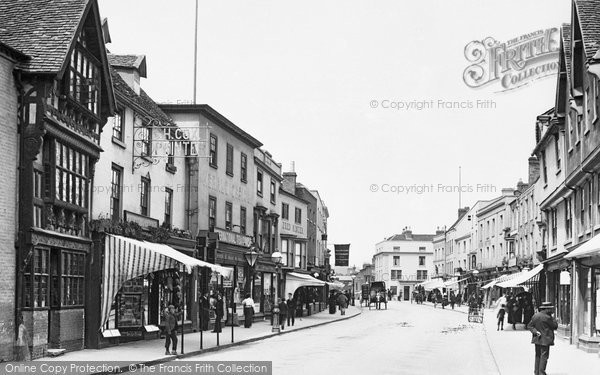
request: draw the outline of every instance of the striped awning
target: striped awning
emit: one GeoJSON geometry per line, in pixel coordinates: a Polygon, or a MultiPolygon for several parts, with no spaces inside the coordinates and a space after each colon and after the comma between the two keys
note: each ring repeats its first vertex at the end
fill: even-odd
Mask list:
{"type": "Polygon", "coordinates": [[[179,269],[185,267],[186,272],[191,273],[194,267],[206,267],[227,277],[231,277],[231,269],[202,261],[184,254],[167,245],[137,240],[116,235],[106,235],[103,268],[101,307],[101,321],[100,330],[104,329],[105,324],[108,319],[113,301],[119,290],[126,281],[158,271],[170,269],[179,269]]]}

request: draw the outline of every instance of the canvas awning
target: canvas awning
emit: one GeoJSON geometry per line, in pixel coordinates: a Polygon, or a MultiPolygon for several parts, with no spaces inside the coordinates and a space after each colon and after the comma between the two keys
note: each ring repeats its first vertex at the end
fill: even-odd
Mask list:
{"type": "Polygon", "coordinates": [[[470,277],[471,276],[460,279],[446,281],[444,284],[444,287],[451,288],[460,283],[469,279],[470,277]]]}
{"type": "Polygon", "coordinates": [[[289,293],[294,294],[297,288],[305,286],[324,286],[328,284],[325,281],[319,280],[310,275],[303,274],[294,272],[288,272],[285,277],[285,296],[289,293]]]}
{"type": "Polygon", "coordinates": [[[581,258],[588,257],[596,255],[600,255],[600,234],[597,234],[589,240],[581,245],[576,249],[564,256],[565,259],[581,258]]]}
{"type": "Polygon", "coordinates": [[[326,282],[326,283],[331,289],[335,289],[340,290],[344,288],[345,284],[344,284],[340,282],[326,282]]]}
{"type": "Polygon", "coordinates": [[[436,289],[441,289],[445,287],[444,285],[444,281],[440,278],[439,279],[435,279],[422,283],[421,286],[427,291],[433,290],[436,289]]]}
{"type": "Polygon", "coordinates": [[[106,235],[104,256],[101,303],[101,322],[100,329],[102,330],[108,318],[115,297],[119,290],[126,281],[161,270],[185,268],[186,272],[191,273],[194,267],[206,267],[227,277],[231,277],[231,269],[202,261],[184,254],[167,245],[137,240],[116,235],[106,235]]]}
{"type": "Polygon", "coordinates": [[[540,273],[543,269],[543,264],[540,264],[531,270],[527,271],[523,271],[519,273],[513,278],[509,280],[495,284],[500,287],[505,288],[516,287],[526,282],[534,277],[540,273]]]}
{"type": "Polygon", "coordinates": [[[499,283],[507,281],[512,279],[521,274],[519,273],[513,273],[511,274],[507,274],[499,276],[483,286],[482,285],[482,289],[487,289],[497,285],[499,283]]]}

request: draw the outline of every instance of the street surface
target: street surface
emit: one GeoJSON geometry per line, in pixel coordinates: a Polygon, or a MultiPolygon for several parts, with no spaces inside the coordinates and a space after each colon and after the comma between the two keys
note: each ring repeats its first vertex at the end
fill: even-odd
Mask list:
{"type": "Polygon", "coordinates": [[[498,368],[488,344],[482,324],[468,323],[466,314],[404,302],[391,301],[388,305],[388,310],[362,309],[362,314],[351,319],[276,337],[212,353],[191,357],[185,360],[212,361],[225,361],[260,360],[273,361],[273,374],[426,374],[499,374],[498,368]]]}

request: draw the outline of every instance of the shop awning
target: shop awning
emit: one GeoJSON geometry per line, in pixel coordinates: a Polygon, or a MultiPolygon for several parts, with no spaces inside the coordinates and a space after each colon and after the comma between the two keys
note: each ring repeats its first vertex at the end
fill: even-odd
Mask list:
{"type": "Polygon", "coordinates": [[[342,290],[344,287],[346,285],[340,282],[326,282],[327,286],[328,284],[331,289],[332,289],[342,290]]]}
{"type": "Polygon", "coordinates": [[[289,293],[294,294],[297,288],[304,286],[323,286],[329,284],[324,281],[316,279],[312,276],[304,274],[292,272],[288,272],[285,277],[285,296],[289,293]]]}
{"type": "Polygon", "coordinates": [[[483,286],[482,285],[482,289],[487,289],[497,285],[498,283],[502,283],[503,282],[508,281],[522,274],[518,272],[516,273],[502,275],[494,279],[483,286]]]}
{"type": "Polygon", "coordinates": [[[421,286],[427,291],[428,291],[436,289],[441,289],[445,287],[444,282],[441,278],[437,278],[439,279],[435,279],[422,283],[421,286]]]}
{"type": "Polygon", "coordinates": [[[101,308],[101,324],[100,329],[102,330],[108,318],[115,297],[119,290],[126,281],[158,271],[170,269],[179,269],[184,267],[189,274],[194,267],[206,267],[225,276],[231,277],[231,269],[209,263],[193,258],[178,251],[167,245],[137,240],[116,235],[106,235],[103,268],[101,308]]]}
{"type": "Polygon", "coordinates": [[[500,287],[505,288],[516,287],[526,282],[534,277],[540,273],[543,269],[543,264],[540,264],[531,270],[517,273],[515,277],[508,280],[495,284],[500,287]]]}
{"type": "Polygon", "coordinates": [[[581,245],[576,249],[564,256],[565,259],[582,258],[596,255],[600,255],[600,234],[597,234],[589,240],[581,245]]]}
{"type": "Polygon", "coordinates": [[[451,288],[455,286],[464,281],[468,280],[470,277],[471,276],[460,279],[447,281],[444,283],[444,287],[451,288]]]}

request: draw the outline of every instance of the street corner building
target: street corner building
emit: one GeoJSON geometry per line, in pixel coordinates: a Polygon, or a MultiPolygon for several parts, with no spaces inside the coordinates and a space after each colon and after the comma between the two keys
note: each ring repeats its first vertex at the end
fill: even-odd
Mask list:
{"type": "Polygon", "coordinates": [[[17,316],[22,313],[29,334],[34,356],[44,355],[49,348],[60,347],[72,350],[84,348],[85,286],[86,261],[92,246],[88,225],[90,218],[90,188],[96,163],[101,155],[100,133],[108,117],[114,112],[115,101],[106,53],[103,29],[96,1],[73,0],[69,1],[44,1],[0,2],[0,77],[2,81],[0,103],[2,162],[2,210],[9,216],[3,216],[1,233],[2,269],[0,356],[6,360],[13,358],[17,316]]]}

